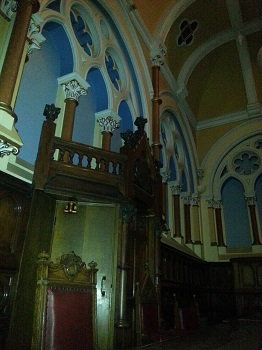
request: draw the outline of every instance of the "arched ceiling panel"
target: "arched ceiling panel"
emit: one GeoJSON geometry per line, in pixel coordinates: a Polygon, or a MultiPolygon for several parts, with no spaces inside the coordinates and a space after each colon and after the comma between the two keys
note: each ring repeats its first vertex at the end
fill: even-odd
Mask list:
{"type": "Polygon", "coordinates": [[[224,0],[212,0],[207,2],[204,0],[200,0],[194,2],[176,19],[169,32],[166,38],[165,44],[168,49],[166,58],[169,66],[175,78],[177,78],[180,71],[184,63],[197,48],[202,45],[211,38],[217,35],[221,32],[230,27],[230,22],[226,7],[224,0]],[[182,35],[183,37],[192,35],[192,40],[189,45],[177,45],[177,38],[182,35]],[[196,29],[190,27],[185,30],[180,27],[185,20],[189,23],[189,25],[196,21],[197,25],[196,29]],[[214,20],[214,18],[219,18],[219,20],[214,20]]]}
{"type": "Polygon", "coordinates": [[[188,94],[187,100],[193,111],[199,122],[216,116],[229,114],[237,111],[241,111],[246,108],[247,102],[238,54],[235,42],[231,41],[210,52],[196,67],[189,79],[187,86],[188,94]]]}
{"type": "Polygon", "coordinates": [[[250,55],[250,59],[251,61],[253,74],[256,86],[256,87],[258,98],[259,103],[262,104],[262,69],[260,69],[257,60],[257,54],[262,45],[262,31],[261,31],[250,34],[245,38],[247,38],[247,42],[250,55]]]}

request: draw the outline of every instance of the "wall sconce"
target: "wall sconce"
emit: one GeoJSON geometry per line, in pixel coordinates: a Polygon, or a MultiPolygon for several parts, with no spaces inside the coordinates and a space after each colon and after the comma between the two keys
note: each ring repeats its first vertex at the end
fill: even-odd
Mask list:
{"type": "Polygon", "coordinates": [[[77,213],[77,203],[75,201],[71,200],[66,204],[66,205],[64,209],[64,212],[67,213],[77,213]]]}

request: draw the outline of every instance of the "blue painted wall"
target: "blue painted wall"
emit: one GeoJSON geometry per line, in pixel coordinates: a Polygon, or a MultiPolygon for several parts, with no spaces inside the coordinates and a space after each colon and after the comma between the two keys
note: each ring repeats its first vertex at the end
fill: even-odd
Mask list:
{"type": "Polygon", "coordinates": [[[250,247],[252,243],[251,239],[251,235],[249,223],[248,210],[246,201],[244,195],[244,187],[237,179],[231,178],[224,183],[222,190],[222,196],[224,217],[226,238],[226,244],[228,248],[243,248],[250,247]]]}

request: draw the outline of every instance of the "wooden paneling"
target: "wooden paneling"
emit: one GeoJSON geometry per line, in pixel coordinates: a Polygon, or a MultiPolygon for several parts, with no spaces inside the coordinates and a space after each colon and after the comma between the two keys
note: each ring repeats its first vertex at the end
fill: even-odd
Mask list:
{"type": "Polygon", "coordinates": [[[9,322],[13,306],[13,297],[15,293],[17,285],[17,276],[23,249],[29,212],[31,192],[30,186],[4,173],[1,173],[0,182],[0,267],[0,348],[4,348],[9,327],[9,322]]]}

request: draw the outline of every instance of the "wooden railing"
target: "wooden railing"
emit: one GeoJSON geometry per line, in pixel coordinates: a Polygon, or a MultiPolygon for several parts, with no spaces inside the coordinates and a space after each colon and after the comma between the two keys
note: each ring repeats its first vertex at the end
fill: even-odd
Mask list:
{"type": "Polygon", "coordinates": [[[76,187],[80,188],[88,183],[92,183],[92,186],[102,185],[114,188],[124,196],[125,194],[125,168],[127,160],[127,155],[113,152],[71,141],[64,140],[55,136],[55,123],[47,119],[43,124],[35,168],[34,181],[34,187],[38,189],[45,189],[52,188],[59,191],[59,187],[63,188],[71,186],[73,180],[76,187]],[[78,180],[79,184],[75,184],[78,180]]]}
{"type": "Polygon", "coordinates": [[[99,148],[84,145],[79,143],[66,141],[62,139],[55,137],[53,142],[52,153],[51,157],[53,162],[58,162],[68,166],[79,167],[83,169],[87,169],[99,172],[103,172],[109,175],[112,174],[112,175],[123,176],[124,167],[126,159],[126,156],[121,155],[117,153],[112,152],[103,150],[99,148]]]}

